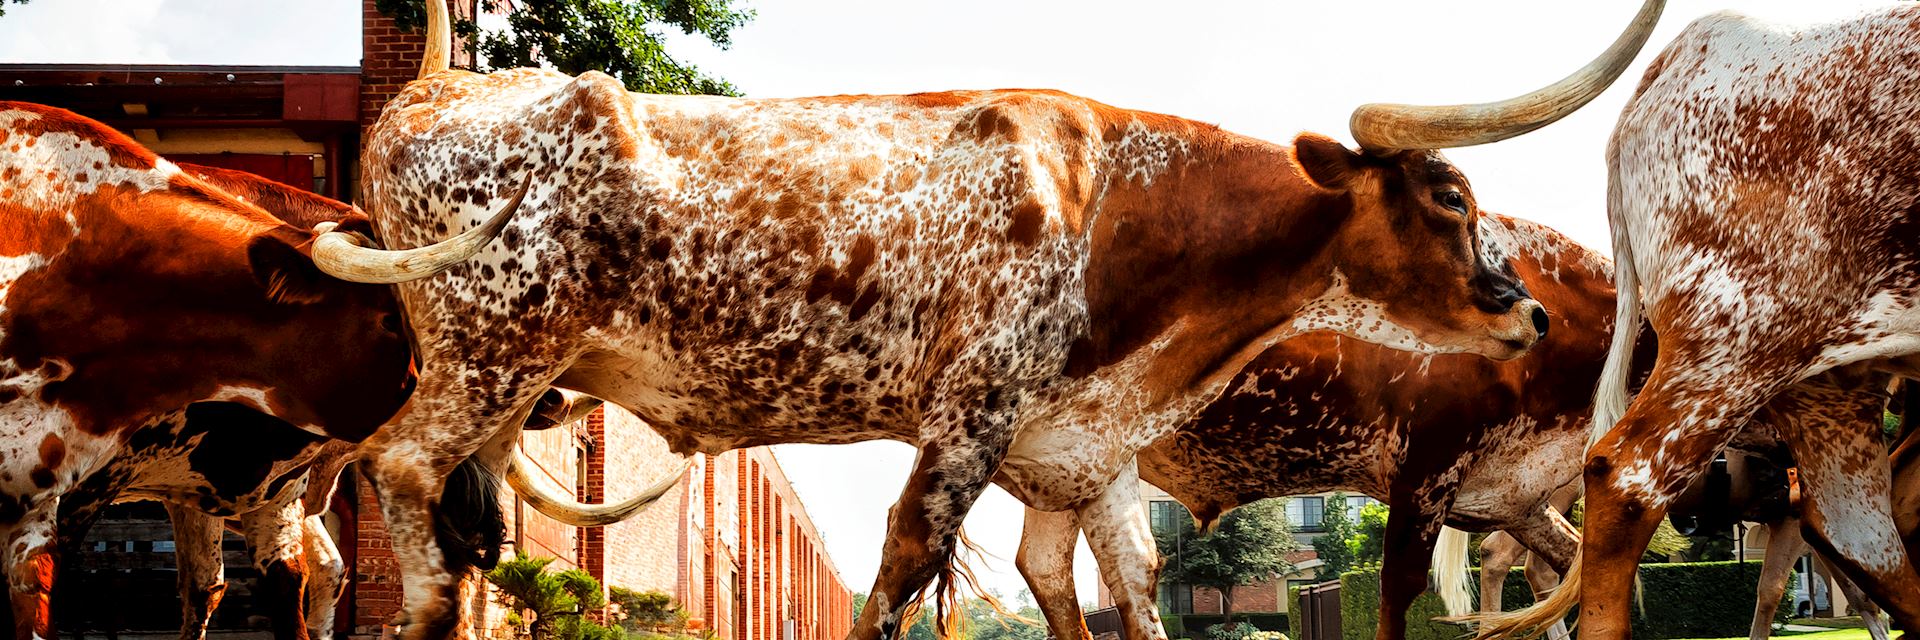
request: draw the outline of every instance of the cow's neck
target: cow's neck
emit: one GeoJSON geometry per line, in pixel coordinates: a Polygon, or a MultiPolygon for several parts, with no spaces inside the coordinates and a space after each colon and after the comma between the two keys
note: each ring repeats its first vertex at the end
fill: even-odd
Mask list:
{"type": "MultiPolygon", "coordinates": [[[[1327,288],[1333,273],[1325,249],[1347,217],[1349,208],[1344,199],[1310,185],[1299,176],[1287,148],[1238,136],[1190,122],[1164,123],[1184,140],[1163,171],[1143,181],[1113,170],[1090,232],[1092,250],[1086,278],[1090,328],[1068,359],[1067,373],[1073,377],[1089,376],[1144,355],[1151,359],[1138,369],[1148,402],[1155,404],[1187,397],[1223,383],[1269,344],[1285,335],[1282,327],[1305,300],[1327,288]]],[[[1124,166],[1129,158],[1108,158],[1124,166]]]]}

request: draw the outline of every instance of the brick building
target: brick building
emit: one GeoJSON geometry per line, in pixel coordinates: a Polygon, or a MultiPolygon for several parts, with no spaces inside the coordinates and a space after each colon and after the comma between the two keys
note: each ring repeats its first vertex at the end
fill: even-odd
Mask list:
{"type": "MultiPolygon", "coordinates": [[[[601,528],[577,528],[558,523],[530,509],[508,492],[508,536],[531,555],[556,557],[555,567],[581,567],[608,585],[670,593],[691,618],[692,627],[736,640],[783,639],[807,640],[844,637],[851,623],[851,594],[825,550],[825,545],[770,449],[761,446],[712,456],[698,455],[677,486],[655,504],[629,521],[601,528]]],[[[641,420],[619,409],[605,409],[576,424],[524,435],[521,448],[560,486],[574,486],[583,503],[630,496],[679,467],[679,460],[641,420]]],[[[352,637],[377,638],[401,601],[399,576],[370,488],[360,479],[357,489],[359,518],[355,525],[352,637]]],[[[503,610],[476,597],[486,607],[474,622],[484,632],[503,636],[503,610]]]]}
{"type": "MultiPolygon", "coordinates": [[[[1288,554],[1287,560],[1293,565],[1293,572],[1238,586],[1233,590],[1233,613],[1289,612],[1289,603],[1285,597],[1287,586],[1315,583],[1323,579],[1317,576],[1322,565],[1315,551],[1308,545],[1323,533],[1322,517],[1326,509],[1344,506],[1353,520],[1357,521],[1359,509],[1374,500],[1365,496],[1349,495],[1345,505],[1331,504],[1332,492],[1285,497],[1285,515],[1301,548],[1288,554]]],[[[1159,588],[1158,600],[1161,611],[1166,614],[1223,614],[1224,599],[1219,591],[1210,587],[1166,583],[1159,588]]],[[[1147,482],[1140,481],[1140,493],[1149,515],[1150,525],[1156,536],[1176,529],[1178,520],[1191,520],[1191,513],[1171,495],[1147,482]]],[[[1113,607],[1112,596],[1103,581],[1099,586],[1097,601],[1100,607],[1113,607]]]]}
{"type": "MultiPolygon", "coordinates": [[[[733,640],[841,638],[850,626],[851,595],[828,556],[819,534],[769,449],[756,448],[697,458],[674,491],[632,520],[603,528],[576,528],[545,518],[506,491],[508,537],[531,555],[555,557],[555,568],[582,567],[610,586],[671,593],[699,628],[733,640]]],[[[310,67],[34,64],[0,65],[0,100],[22,100],[68,108],[116,127],[170,159],[244,170],[349,201],[362,131],[377,118],[383,105],[417,75],[424,35],[405,32],[362,0],[362,60],[358,67],[310,67]]],[[[101,601],[84,592],[110,594],[139,605],[113,609],[109,618],[91,609],[60,617],[70,631],[177,630],[170,527],[158,505],[117,505],[88,537],[90,550],[60,577],[69,601],[101,601]]],[[[580,423],[525,435],[521,446],[559,486],[572,486],[583,503],[624,498],[678,468],[679,460],[646,425],[625,411],[608,410],[580,423]]],[[[342,636],[378,638],[401,603],[400,577],[373,491],[350,469],[329,513],[329,523],[353,573],[336,622],[342,636]]],[[[229,533],[226,543],[230,586],[215,629],[246,629],[259,609],[249,598],[252,576],[242,540],[229,533]]],[[[504,613],[482,590],[472,591],[481,635],[505,637],[504,613]]],[[[448,0],[456,16],[474,16],[475,0],[448,0]]],[[[483,27],[500,16],[479,16],[483,27]]],[[[456,45],[455,64],[467,63],[456,45]]]]}

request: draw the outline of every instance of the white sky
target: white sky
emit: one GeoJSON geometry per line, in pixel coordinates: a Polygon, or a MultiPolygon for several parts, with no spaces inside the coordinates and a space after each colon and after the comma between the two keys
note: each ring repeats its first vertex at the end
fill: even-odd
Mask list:
{"type": "MultiPolygon", "coordinates": [[[[1533,89],[1573,71],[1603,50],[1637,9],[1638,1],[1431,0],[1231,0],[1175,3],[1162,0],[982,0],[938,3],[921,0],[746,1],[759,15],[735,34],[735,48],[723,52],[677,36],[672,51],[759,97],[1014,87],[1058,88],[1120,106],[1185,116],[1278,142],[1307,129],[1346,139],[1346,119],[1354,106],[1371,101],[1442,103],[1499,99],[1533,89]]],[[[111,62],[357,65],[359,0],[37,0],[9,7],[0,22],[0,62],[111,62]]],[[[1543,221],[1593,248],[1606,249],[1604,142],[1615,118],[1647,60],[1693,18],[1730,7],[1761,17],[1792,20],[1832,18],[1880,3],[1857,0],[1670,0],[1664,20],[1637,65],[1591,106],[1558,124],[1511,141],[1448,153],[1470,178],[1485,209],[1543,221]]],[[[865,591],[876,573],[886,514],[914,459],[911,447],[889,442],[834,446],[783,446],[777,452],[851,587],[865,591]]],[[[1017,501],[992,488],[967,521],[969,536],[1002,558],[985,566],[988,585],[1011,595],[1025,586],[1011,567],[1022,515],[1017,501]]],[[[1094,579],[1084,545],[1078,569],[1082,600],[1093,600],[1094,579]]]]}

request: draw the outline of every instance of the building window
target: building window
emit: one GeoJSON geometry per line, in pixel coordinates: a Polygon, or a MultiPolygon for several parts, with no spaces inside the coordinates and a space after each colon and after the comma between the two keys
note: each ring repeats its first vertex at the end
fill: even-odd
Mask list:
{"type": "Polygon", "coordinates": [[[1360,519],[1361,511],[1366,505],[1378,503],[1377,501],[1367,496],[1347,496],[1349,520],[1353,522],[1358,523],[1360,519]]]}
{"type": "Polygon", "coordinates": [[[1193,613],[1192,585],[1182,584],[1172,584],[1162,583],[1158,589],[1158,606],[1163,614],[1180,615],[1193,613]]]}
{"type": "Polygon", "coordinates": [[[1182,505],[1175,501],[1156,500],[1149,503],[1150,513],[1150,525],[1153,535],[1166,535],[1181,531],[1183,521],[1190,523],[1192,519],[1190,512],[1182,505]]]}
{"type": "Polygon", "coordinates": [[[1313,532],[1320,532],[1323,528],[1323,521],[1325,506],[1325,498],[1318,496],[1308,496],[1291,498],[1287,504],[1287,516],[1298,531],[1313,532]]]}

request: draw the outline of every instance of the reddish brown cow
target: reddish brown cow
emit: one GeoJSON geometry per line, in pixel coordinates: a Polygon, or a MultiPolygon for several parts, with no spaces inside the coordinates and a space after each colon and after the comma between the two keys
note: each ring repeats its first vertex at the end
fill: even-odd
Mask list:
{"type": "MultiPolygon", "coordinates": [[[[1412,354],[1329,334],[1296,337],[1267,350],[1239,373],[1224,394],[1169,436],[1138,452],[1139,475],[1188,506],[1204,527],[1238,505],[1266,498],[1339,489],[1364,493],[1389,504],[1377,638],[1388,640],[1403,636],[1406,613],[1414,597],[1425,590],[1435,541],[1444,523],[1476,530],[1508,529],[1543,553],[1550,564],[1565,570],[1579,540],[1548,498],[1578,477],[1578,461],[1587,439],[1593,390],[1605,358],[1613,299],[1609,261],[1548,228],[1518,219],[1490,215],[1481,219],[1481,238],[1516,251],[1512,263],[1531,291],[1552,310],[1553,328],[1528,357],[1503,363],[1475,357],[1412,354]]],[[[1133,611],[1155,607],[1153,573],[1138,569],[1158,564],[1151,548],[1108,541],[1150,535],[1145,520],[1106,510],[1048,513],[1030,509],[1018,561],[1057,638],[1088,638],[1073,589],[1071,559],[1075,533],[1084,530],[1124,619],[1146,619],[1133,611]]],[[[1164,638],[1154,626],[1129,626],[1132,638],[1164,638]]]]}
{"type": "MultiPolygon", "coordinates": [[[[0,535],[17,638],[51,638],[48,599],[63,544],[78,538],[59,530],[58,522],[88,523],[100,507],[121,495],[144,495],[220,515],[251,514],[289,493],[305,462],[301,457],[327,437],[361,441],[398,410],[413,390],[412,351],[391,289],[345,282],[320,273],[310,257],[315,231],[293,226],[178,169],[118,132],[64,110],[23,103],[0,103],[0,535]],[[232,452],[246,452],[247,464],[234,464],[232,452]]],[[[436,264],[449,264],[462,257],[437,246],[425,250],[436,264]]],[[[367,232],[367,219],[352,216],[335,229],[367,232]]],[[[461,236],[480,243],[492,228],[461,236]]]]}

